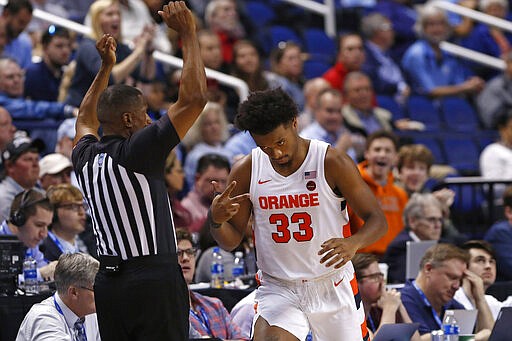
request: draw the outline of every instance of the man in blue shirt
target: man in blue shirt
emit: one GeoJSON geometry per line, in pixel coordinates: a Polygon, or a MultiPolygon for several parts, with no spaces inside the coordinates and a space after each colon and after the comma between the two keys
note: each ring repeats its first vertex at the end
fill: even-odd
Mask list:
{"type": "Polygon", "coordinates": [[[453,299],[455,292],[459,289],[462,279],[466,278],[471,283],[472,291],[476,294],[475,298],[478,311],[477,328],[478,335],[488,335],[494,324],[491,313],[484,296],[483,282],[481,278],[467,269],[467,265],[469,261],[469,253],[453,245],[440,243],[427,250],[420,263],[420,271],[415,280],[407,282],[401,292],[402,302],[413,322],[420,323],[419,330],[422,340],[430,340],[432,331],[441,329],[443,317],[446,310],[451,309],[464,309],[463,305],[453,299]]]}
{"type": "Polygon", "coordinates": [[[1,15],[5,24],[7,36],[7,44],[4,49],[4,54],[14,58],[22,68],[26,68],[31,63],[32,53],[32,43],[28,33],[23,32],[32,19],[33,6],[29,0],[9,0],[1,15]]]}

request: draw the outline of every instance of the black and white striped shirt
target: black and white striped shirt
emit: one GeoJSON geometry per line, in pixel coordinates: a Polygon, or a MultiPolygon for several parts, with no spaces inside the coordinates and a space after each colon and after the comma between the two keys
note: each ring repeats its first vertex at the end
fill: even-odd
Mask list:
{"type": "Polygon", "coordinates": [[[167,193],[164,176],[165,161],[171,149],[179,142],[179,138],[167,115],[165,115],[157,121],[127,138],[111,135],[102,137],[99,141],[92,135],[83,136],[73,150],[72,159],[79,184],[90,206],[97,243],[98,255],[119,256],[124,260],[136,257],[150,255],[176,253],[176,244],[170,204],[167,193]]]}

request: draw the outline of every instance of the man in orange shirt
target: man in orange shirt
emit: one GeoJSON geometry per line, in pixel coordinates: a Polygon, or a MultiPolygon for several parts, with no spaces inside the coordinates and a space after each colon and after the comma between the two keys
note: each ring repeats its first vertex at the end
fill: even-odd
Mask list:
{"type": "MultiPolygon", "coordinates": [[[[358,165],[361,175],[376,197],[385,215],[388,225],[388,231],[384,236],[374,243],[364,248],[359,250],[359,252],[372,253],[382,257],[389,243],[400,233],[403,228],[402,214],[408,199],[406,192],[394,184],[394,180],[392,170],[396,162],[398,145],[397,137],[391,132],[379,130],[368,136],[364,155],[366,159],[358,165]]],[[[349,209],[351,230],[354,234],[362,225],[362,220],[355,215],[353,211],[349,209]]]]}

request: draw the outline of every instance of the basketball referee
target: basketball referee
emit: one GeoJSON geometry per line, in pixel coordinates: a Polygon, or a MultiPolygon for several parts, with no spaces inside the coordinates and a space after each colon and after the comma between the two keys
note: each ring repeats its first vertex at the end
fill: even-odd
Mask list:
{"type": "Polygon", "coordinates": [[[164,6],[159,13],[167,25],[178,32],[182,41],[184,62],[178,99],[158,121],[151,123],[142,94],[138,89],[124,85],[114,85],[107,88],[109,77],[116,60],[116,43],[112,36],[104,35],[96,45],[102,61],[101,67],[82,102],[76,124],[76,134],[72,159],[79,183],[91,208],[100,262],[100,268],[95,281],[95,299],[101,336],[102,340],[188,340],[188,312],[189,308],[187,288],[177,260],[175,234],[171,216],[171,210],[164,179],[164,168],[167,155],[186,133],[206,105],[206,76],[200,56],[195,24],[192,14],[183,1],[174,1],[164,6]],[[103,136],[99,138],[98,129],[101,125],[103,136]]]}

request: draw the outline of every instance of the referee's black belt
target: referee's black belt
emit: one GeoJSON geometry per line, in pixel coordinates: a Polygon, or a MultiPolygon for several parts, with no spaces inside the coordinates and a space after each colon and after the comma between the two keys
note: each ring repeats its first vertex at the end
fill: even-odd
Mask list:
{"type": "Polygon", "coordinates": [[[113,256],[101,255],[99,256],[100,266],[100,270],[109,273],[117,273],[121,271],[123,267],[128,267],[131,265],[149,265],[157,263],[170,263],[177,262],[177,254],[170,254],[162,254],[150,255],[135,257],[124,260],[119,256],[113,256]]]}

